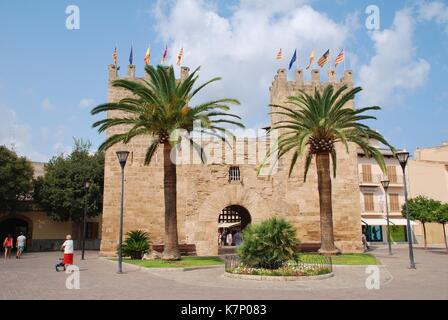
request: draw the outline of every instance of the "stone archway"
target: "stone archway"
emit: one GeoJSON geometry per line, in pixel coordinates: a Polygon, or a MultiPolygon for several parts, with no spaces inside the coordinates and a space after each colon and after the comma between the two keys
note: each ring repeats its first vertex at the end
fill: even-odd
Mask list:
{"type": "Polygon", "coordinates": [[[230,205],[226,207],[222,210],[222,211],[218,218],[218,223],[240,223],[240,227],[242,231],[246,226],[252,222],[252,218],[248,210],[244,207],[240,205],[230,205]]]}
{"type": "Polygon", "coordinates": [[[23,235],[24,234],[27,239],[27,248],[30,244],[32,233],[32,223],[30,219],[18,215],[14,215],[10,216],[0,217],[0,238],[2,242],[8,234],[12,234],[14,241],[14,249],[15,247],[15,241],[22,231],[23,235]]]}

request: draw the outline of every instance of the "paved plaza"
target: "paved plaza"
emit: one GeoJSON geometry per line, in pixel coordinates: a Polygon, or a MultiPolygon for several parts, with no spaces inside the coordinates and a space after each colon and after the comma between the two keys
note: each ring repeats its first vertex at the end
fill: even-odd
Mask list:
{"type": "Polygon", "coordinates": [[[365,266],[335,266],[334,277],[322,280],[305,280],[286,282],[274,282],[230,279],[223,275],[224,267],[186,271],[166,271],[142,269],[136,266],[124,264],[125,274],[116,274],[116,262],[97,257],[99,252],[88,252],[84,261],[80,261],[80,253],[76,252],[75,261],[80,269],[80,289],[66,289],[66,280],[69,275],[62,272],[56,272],[53,267],[61,255],[57,252],[29,253],[20,260],[13,259],[6,261],[0,258],[0,299],[285,299],[444,299],[448,299],[448,254],[443,249],[415,250],[417,270],[408,269],[408,251],[405,247],[394,250],[394,256],[389,256],[385,248],[377,248],[373,252],[380,260],[380,289],[367,289],[365,284],[368,276],[365,266]]]}

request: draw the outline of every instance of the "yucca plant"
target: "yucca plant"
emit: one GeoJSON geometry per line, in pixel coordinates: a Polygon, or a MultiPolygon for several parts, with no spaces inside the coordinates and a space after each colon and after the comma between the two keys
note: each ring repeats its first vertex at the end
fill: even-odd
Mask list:
{"type": "Polygon", "coordinates": [[[273,129],[283,130],[278,140],[278,147],[275,151],[280,159],[287,154],[292,155],[289,171],[290,176],[299,158],[305,157],[304,181],[306,181],[307,174],[314,157],[317,171],[320,212],[321,238],[321,247],[319,251],[324,254],[334,254],[339,252],[334,243],[332,203],[332,191],[330,165],[332,163],[334,177],[336,177],[337,157],[335,145],[340,142],[349,153],[349,143],[353,143],[363,150],[367,157],[373,157],[378,163],[383,172],[387,172],[383,156],[379,150],[368,143],[370,139],[376,140],[389,147],[394,151],[394,149],[379,132],[372,129],[361,121],[377,119],[373,116],[364,114],[369,111],[380,110],[379,106],[366,107],[357,109],[347,108],[346,103],[354,99],[356,94],[360,92],[363,88],[357,87],[350,89],[345,85],[335,90],[334,85],[328,85],[323,91],[315,89],[314,94],[309,94],[303,90],[296,96],[289,96],[284,105],[270,105],[275,109],[272,113],[284,118],[273,124],[273,129]]]}
{"type": "Polygon", "coordinates": [[[133,259],[142,259],[144,254],[149,252],[151,244],[150,238],[148,233],[141,230],[133,230],[135,231],[130,231],[126,233],[126,238],[122,245],[122,252],[124,256],[129,256],[133,259]]]}
{"type": "Polygon", "coordinates": [[[281,218],[274,217],[257,224],[251,224],[247,226],[243,232],[243,241],[237,252],[244,264],[250,267],[272,269],[277,269],[287,262],[296,258],[296,250],[298,243],[296,236],[296,231],[292,224],[281,218]]]}

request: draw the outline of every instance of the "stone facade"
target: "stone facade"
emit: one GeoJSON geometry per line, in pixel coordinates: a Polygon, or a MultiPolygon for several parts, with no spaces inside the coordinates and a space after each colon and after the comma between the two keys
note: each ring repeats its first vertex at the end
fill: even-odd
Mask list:
{"type": "MultiPolygon", "coordinates": [[[[288,179],[289,157],[282,158],[278,164],[278,170],[269,177],[256,175],[262,158],[260,144],[269,143],[269,137],[263,136],[258,138],[238,139],[233,143],[242,144],[243,148],[230,148],[225,144],[215,142],[215,151],[222,151],[218,158],[224,161],[210,161],[205,164],[186,164],[178,165],[178,215],[179,243],[195,244],[197,255],[218,255],[217,236],[218,218],[224,208],[231,205],[238,205],[247,209],[250,214],[252,223],[257,223],[273,216],[284,217],[296,226],[299,240],[303,243],[320,243],[319,207],[316,170],[314,164],[309,170],[307,181],[303,183],[303,161],[299,162],[292,176],[288,179]],[[241,160],[236,164],[240,169],[241,181],[229,181],[229,168],[235,160],[241,160]],[[248,150],[257,150],[256,155],[248,150]]],[[[163,243],[164,226],[163,169],[162,149],[158,150],[151,164],[147,166],[143,164],[145,152],[151,137],[137,137],[126,145],[117,145],[106,151],[104,199],[101,255],[115,255],[118,238],[119,226],[121,179],[121,170],[115,152],[120,149],[131,151],[125,170],[124,232],[136,229],[148,231],[154,245],[163,243]]],[[[333,200],[334,228],[336,244],[343,252],[360,252],[362,248],[356,148],[351,146],[348,155],[342,146],[338,146],[338,175],[333,181],[333,200]]],[[[283,103],[287,96],[298,93],[300,88],[309,91],[323,87],[328,83],[320,83],[319,70],[312,70],[312,81],[303,81],[302,70],[298,70],[295,81],[287,81],[285,69],[280,69],[275,77],[270,90],[270,103],[283,103]]],[[[126,96],[126,92],[111,86],[109,82],[108,101],[117,101],[126,96]]],[[[338,86],[344,83],[352,86],[351,71],[346,71],[340,82],[336,81],[334,72],[329,75],[329,81],[338,86]]],[[[117,79],[117,71],[112,64],[109,68],[109,80],[117,79]]],[[[134,78],[135,68],[129,65],[127,78],[134,78]]],[[[107,136],[124,130],[124,128],[115,128],[107,131],[107,136]]],[[[188,68],[183,67],[181,71],[181,79],[187,76],[188,68]]],[[[111,112],[107,117],[115,117],[115,113],[111,112]]],[[[277,121],[274,115],[270,122],[277,121]]]]}

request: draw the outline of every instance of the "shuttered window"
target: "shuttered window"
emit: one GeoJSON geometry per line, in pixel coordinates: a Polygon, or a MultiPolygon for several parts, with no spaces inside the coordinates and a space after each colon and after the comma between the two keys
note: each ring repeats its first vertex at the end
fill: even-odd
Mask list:
{"type": "Polygon", "coordinates": [[[392,194],[394,193],[390,194],[389,193],[390,209],[392,211],[400,211],[399,200],[399,195],[397,194],[392,194]]]}
{"type": "Polygon", "coordinates": [[[362,176],[363,182],[372,182],[372,178],[371,165],[369,164],[366,164],[362,165],[362,176]]]}
{"type": "Polygon", "coordinates": [[[397,177],[396,170],[396,166],[387,166],[387,172],[388,178],[391,184],[392,183],[397,183],[397,177]]]}
{"type": "Polygon", "coordinates": [[[364,207],[366,212],[370,212],[374,211],[374,200],[373,193],[364,193],[364,207]]]}

